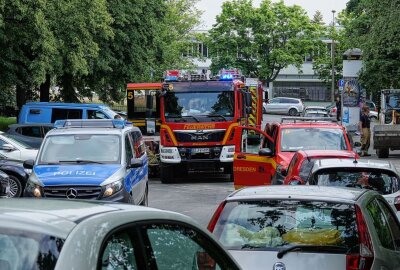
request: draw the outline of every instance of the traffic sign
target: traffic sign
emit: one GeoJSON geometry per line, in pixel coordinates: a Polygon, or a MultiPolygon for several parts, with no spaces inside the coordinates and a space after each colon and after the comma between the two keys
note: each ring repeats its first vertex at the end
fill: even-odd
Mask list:
{"type": "Polygon", "coordinates": [[[346,82],[342,79],[341,78],[338,82],[338,87],[344,87],[345,83],[346,82]]]}
{"type": "Polygon", "coordinates": [[[344,87],[343,86],[339,86],[339,91],[343,91],[344,89],[344,87]]]}

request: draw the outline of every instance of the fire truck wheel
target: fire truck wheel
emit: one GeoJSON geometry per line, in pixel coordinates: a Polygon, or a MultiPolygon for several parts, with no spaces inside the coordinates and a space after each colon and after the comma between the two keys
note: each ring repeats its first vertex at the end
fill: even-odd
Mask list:
{"type": "Polygon", "coordinates": [[[378,149],[377,148],[376,153],[379,159],[380,158],[388,158],[389,156],[389,149],[378,149]]]}
{"type": "Polygon", "coordinates": [[[170,166],[162,164],[160,164],[160,179],[163,184],[165,184],[172,183],[173,181],[174,174],[173,172],[174,166],[170,166]]]}

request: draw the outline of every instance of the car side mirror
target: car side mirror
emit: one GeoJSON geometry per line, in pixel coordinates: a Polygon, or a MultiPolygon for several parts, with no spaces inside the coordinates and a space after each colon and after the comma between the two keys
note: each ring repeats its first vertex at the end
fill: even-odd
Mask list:
{"type": "Polygon", "coordinates": [[[267,148],[263,148],[261,149],[260,149],[258,154],[260,155],[258,156],[264,156],[269,157],[273,156],[273,153],[271,149],[267,148]]]}
{"type": "Polygon", "coordinates": [[[8,152],[12,152],[12,151],[16,150],[16,148],[10,144],[4,144],[0,149],[8,152]]]}
{"type": "Polygon", "coordinates": [[[27,160],[23,162],[23,167],[26,169],[33,169],[34,165],[34,160],[27,160]]]}
{"type": "Polygon", "coordinates": [[[136,158],[132,158],[128,167],[131,168],[139,168],[143,166],[144,164],[143,160],[136,158]]]}

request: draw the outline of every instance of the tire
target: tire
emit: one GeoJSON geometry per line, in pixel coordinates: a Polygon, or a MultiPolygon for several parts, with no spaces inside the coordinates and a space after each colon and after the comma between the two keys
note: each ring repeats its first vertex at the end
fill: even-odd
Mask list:
{"type": "Polygon", "coordinates": [[[294,116],[298,115],[298,111],[296,109],[292,108],[291,108],[288,113],[290,116],[294,116]]]}
{"type": "Polygon", "coordinates": [[[173,170],[175,166],[171,165],[169,166],[163,165],[165,164],[160,164],[160,179],[163,184],[168,184],[173,182],[173,176],[174,178],[173,170]]]}
{"type": "Polygon", "coordinates": [[[17,177],[13,175],[9,175],[10,189],[10,193],[6,197],[13,198],[21,197],[22,191],[22,186],[21,182],[17,177]]]}
{"type": "Polygon", "coordinates": [[[148,185],[146,185],[146,188],[143,200],[142,201],[140,204],[142,206],[148,206],[148,185]]]}
{"type": "Polygon", "coordinates": [[[389,156],[389,149],[378,149],[377,148],[376,153],[379,159],[380,158],[388,158],[389,156]]]}

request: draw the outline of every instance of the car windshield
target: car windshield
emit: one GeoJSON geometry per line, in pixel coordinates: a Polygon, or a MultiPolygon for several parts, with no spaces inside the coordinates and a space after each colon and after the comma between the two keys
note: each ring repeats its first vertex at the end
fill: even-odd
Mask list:
{"type": "Polygon", "coordinates": [[[281,134],[281,138],[280,147],[282,152],[295,152],[299,150],[348,150],[347,147],[343,132],[341,129],[327,128],[319,128],[311,127],[309,128],[286,128],[282,129],[281,134]]]}
{"type": "Polygon", "coordinates": [[[398,94],[391,94],[386,97],[386,100],[387,106],[389,109],[393,108],[400,109],[400,93],[396,93],[398,94]]]}
{"type": "Polygon", "coordinates": [[[350,187],[371,189],[379,192],[384,195],[393,193],[399,190],[399,180],[394,173],[379,170],[375,170],[367,168],[348,169],[341,167],[337,167],[339,168],[321,170],[314,172],[310,184],[314,185],[335,186],[350,187]]]}
{"type": "Polygon", "coordinates": [[[200,92],[169,92],[165,97],[165,117],[170,120],[179,117],[189,117],[189,122],[191,116],[220,116],[224,118],[234,116],[234,94],[232,91],[210,92],[198,91],[200,92]]]}
{"type": "Polygon", "coordinates": [[[358,241],[358,237],[354,207],[348,204],[312,201],[284,200],[261,200],[259,201],[250,201],[228,202],[223,211],[216,225],[214,233],[221,243],[228,249],[241,250],[241,249],[262,250],[277,250],[288,246],[296,245],[338,246],[349,250],[357,245],[358,241]]]}
{"type": "Polygon", "coordinates": [[[120,154],[121,144],[119,136],[115,135],[97,134],[99,135],[81,134],[77,134],[73,135],[56,135],[50,136],[45,140],[43,149],[40,155],[39,164],[57,163],[71,161],[69,162],[89,161],[105,163],[111,163],[115,164],[120,163],[120,154]]]}
{"type": "Polygon", "coordinates": [[[10,141],[14,144],[22,148],[31,149],[32,147],[19,140],[14,136],[9,134],[3,133],[2,135],[4,136],[10,141]]]}
{"type": "Polygon", "coordinates": [[[7,228],[0,227],[0,269],[10,269],[27,270],[36,269],[41,270],[50,269],[54,269],[61,250],[65,240],[53,236],[7,228]]]}

